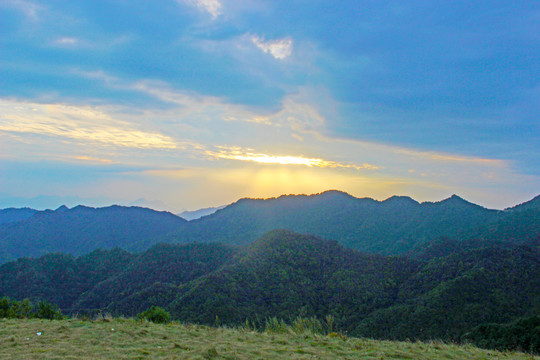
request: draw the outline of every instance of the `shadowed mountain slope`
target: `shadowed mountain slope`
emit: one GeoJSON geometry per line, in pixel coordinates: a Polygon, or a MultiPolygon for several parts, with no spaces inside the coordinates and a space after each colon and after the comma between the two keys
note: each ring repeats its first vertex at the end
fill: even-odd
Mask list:
{"type": "Polygon", "coordinates": [[[102,208],[94,208],[82,206],[78,206],[71,209],[62,207],[55,211],[50,210],[38,212],[27,219],[2,225],[0,229],[0,263],[21,257],[36,256],[51,252],[63,252],[75,255],[85,254],[99,248],[107,249],[118,247],[132,251],[138,251],[143,250],[156,243],[158,239],[178,228],[187,221],[167,212],[159,212],[145,208],[113,206],[102,208]]]}
{"type": "Polygon", "coordinates": [[[0,224],[3,224],[15,222],[28,219],[39,211],[29,208],[7,208],[0,210],[0,224]]]}
{"type": "Polygon", "coordinates": [[[283,196],[276,198],[263,200],[243,199],[211,215],[190,222],[189,226],[182,227],[179,232],[171,236],[169,240],[178,242],[211,241],[242,245],[253,241],[268,231],[275,229],[287,229],[298,232],[336,240],[343,245],[363,251],[384,254],[400,254],[408,251],[419,245],[443,235],[454,237],[479,224],[490,223],[501,218],[502,212],[483,208],[455,196],[437,203],[419,203],[408,197],[393,197],[381,202],[369,198],[359,199],[338,191],[329,191],[316,195],[283,196]]]}

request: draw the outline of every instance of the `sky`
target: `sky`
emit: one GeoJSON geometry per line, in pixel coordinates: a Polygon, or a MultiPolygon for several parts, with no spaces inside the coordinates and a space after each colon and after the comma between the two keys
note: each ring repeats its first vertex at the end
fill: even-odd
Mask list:
{"type": "Polygon", "coordinates": [[[540,193],[540,3],[536,1],[441,1],[197,0],[80,0],[76,1],[0,0],[0,206],[55,208],[61,204],[103,206],[111,204],[142,205],[176,212],[232,203],[242,197],[266,198],[287,194],[312,194],[335,188],[357,196],[383,200],[393,195],[407,195],[419,201],[438,201],[455,194],[482,206],[501,209],[529,200],[540,193]]]}

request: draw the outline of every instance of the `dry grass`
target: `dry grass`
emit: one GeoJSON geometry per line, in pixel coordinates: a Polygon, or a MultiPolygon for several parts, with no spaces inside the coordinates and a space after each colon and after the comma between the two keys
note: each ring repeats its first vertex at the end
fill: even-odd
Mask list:
{"type": "Polygon", "coordinates": [[[196,325],[181,325],[177,323],[162,325],[125,319],[105,319],[93,322],[76,320],[51,321],[47,320],[0,320],[0,359],[378,359],[412,359],[425,360],[430,359],[483,360],[487,359],[540,360],[540,357],[519,353],[503,353],[480,349],[470,346],[460,346],[435,343],[377,341],[365,339],[348,338],[339,335],[327,336],[308,334],[275,334],[261,333],[239,329],[214,328],[196,325]]]}

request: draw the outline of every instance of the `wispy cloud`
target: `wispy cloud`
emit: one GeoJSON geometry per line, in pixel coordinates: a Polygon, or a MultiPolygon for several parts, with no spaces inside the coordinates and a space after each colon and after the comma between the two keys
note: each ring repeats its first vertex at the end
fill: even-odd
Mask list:
{"type": "Polygon", "coordinates": [[[30,1],[24,0],[4,0],[0,2],[0,7],[9,7],[14,8],[21,12],[29,19],[34,21],[39,20],[40,14],[45,8],[41,5],[30,1]]]}
{"type": "Polygon", "coordinates": [[[86,37],[66,36],[60,36],[49,42],[49,45],[55,47],[79,49],[83,49],[87,51],[98,51],[109,50],[118,46],[126,44],[133,40],[132,36],[128,34],[119,34],[115,36],[100,36],[98,33],[93,36],[86,37]]]}
{"type": "Polygon", "coordinates": [[[283,60],[287,58],[292,55],[293,49],[293,40],[290,38],[286,38],[274,40],[267,40],[267,41],[260,37],[256,36],[252,36],[251,41],[260,49],[264,52],[272,55],[275,59],[283,60]]]}
{"type": "Polygon", "coordinates": [[[71,159],[79,161],[88,162],[98,163],[107,164],[111,164],[116,163],[112,160],[103,158],[99,158],[90,156],[82,155],[78,155],[80,156],[74,156],[70,157],[71,159]]]}
{"type": "Polygon", "coordinates": [[[364,169],[374,170],[379,169],[379,167],[371,164],[349,164],[326,160],[319,158],[309,158],[301,155],[297,156],[289,155],[272,155],[253,152],[253,149],[243,149],[239,147],[225,147],[221,146],[219,151],[206,151],[207,155],[214,158],[238,160],[241,161],[248,161],[265,164],[296,165],[301,165],[310,167],[331,168],[351,168],[359,170],[364,169]]]}
{"type": "Polygon", "coordinates": [[[173,149],[177,146],[172,138],[155,132],[141,130],[134,128],[131,124],[115,119],[109,114],[89,106],[81,106],[58,104],[44,104],[13,100],[0,99],[0,131],[19,134],[28,133],[39,135],[51,136],[78,141],[98,143],[121,147],[151,149],[173,149]]]}
{"type": "Polygon", "coordinates": [[[398,153],[413,157],[422,158],[433,161],[438,162],[450,162],[467,164],[474,164],[487,166],[502,167],[506,166],[508,164],[506,162],[499,159],[494,159],[470,156],[466,156],[454,154],[450,154],[438,152],[428,151],[421,151],[409,149],[400,148],[396,149],[396,153],[398,153]]]}
{"type": "Polygon", "coordinates": [[[61,37],[55,40],[55,42],[56,45],[64,46],[68,46],[77,44],[79,41],[80,40],[74,37],[61,37]]]}

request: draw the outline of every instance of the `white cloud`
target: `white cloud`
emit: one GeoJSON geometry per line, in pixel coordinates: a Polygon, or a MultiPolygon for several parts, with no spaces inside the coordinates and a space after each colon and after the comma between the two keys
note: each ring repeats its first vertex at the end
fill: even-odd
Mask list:
{"type": "Polygon", "coordinates": [[[197,7],[202,10],[206,11],[207,12],[211,15],[213,19],[216,19],[221,13],[222,5],[219,0],[178,0],[176,1],[187,3],[197,7]]]}
{"type": "Polygon", "coordinates": [[[217,0],[197,0],[196,2],[198,7],[202,8],[209,12],[212,16],[213,18],[217,18],[221,13],[221,7],[222,7],[221,3],[217,0]]]}
{"type": "Polygon", "coordinates": [[[277,59],[282,60],[286,59],[287,57],[291,56],[293,49],[293,40],[289,38],[285,38],[276,40],[270,40],[266,41],[258,36],[252,36],[251,41],[260,49],[264,52],[268,53],[277,59]]]}
{"type": "Polygon", "coordinates": [[[72,37],[60,37],[54,42],[58,45],[65,46],[74,45],[78,43],[80,41],[76,38],[72,37]]]}

